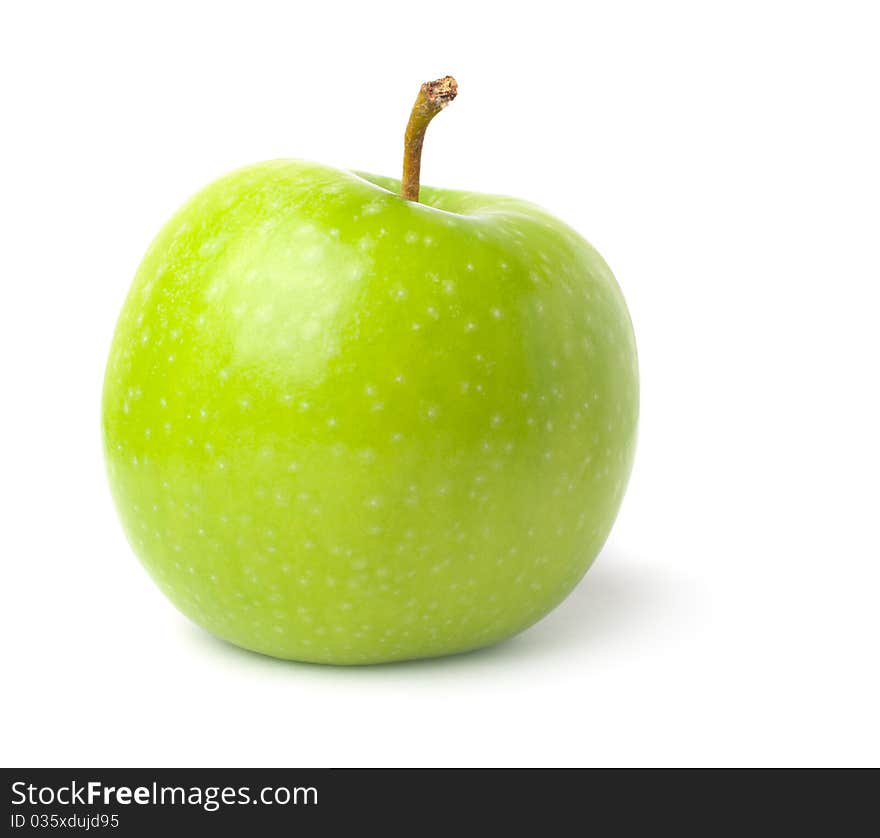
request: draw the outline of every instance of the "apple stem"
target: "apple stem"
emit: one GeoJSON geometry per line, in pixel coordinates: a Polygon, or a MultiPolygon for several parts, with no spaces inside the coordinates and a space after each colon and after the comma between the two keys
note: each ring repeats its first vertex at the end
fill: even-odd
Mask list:
{"type": "Polygon", "coordinates": [[[401,184],[401,198],[412,201],[418,201],[420,186],[420,168],[422,148],[427,127],[435,115],[447,106],[457,96],[457,83],[453,77],[447,76],[440,79],[422,84],[419,93],[413,106],[405,134],[403,173],[401,184]]]}

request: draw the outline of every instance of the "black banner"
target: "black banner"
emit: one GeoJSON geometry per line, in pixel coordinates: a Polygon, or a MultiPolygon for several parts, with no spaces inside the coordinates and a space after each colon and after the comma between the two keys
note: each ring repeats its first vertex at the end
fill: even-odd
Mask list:
{"type": "Polygon", "coordinates": [[[241,835],[336,834],[355,828],[414,835],[442,828],[471,831],[475,824],[492,824],[493,830],[510,825],[537,835],[690,827],[711,835],[717,828],[788,832],[798,823],[833,834],[857,834],[877,818],[869,806],[877,778],[876,772],[824,771],[701,771],[502,769],[5,769],[2,773],[6,799],[5,834],[27,836],[47,835],[156,836],[161,829],[175,835],[202,834],[213,828],[241,835]]]}

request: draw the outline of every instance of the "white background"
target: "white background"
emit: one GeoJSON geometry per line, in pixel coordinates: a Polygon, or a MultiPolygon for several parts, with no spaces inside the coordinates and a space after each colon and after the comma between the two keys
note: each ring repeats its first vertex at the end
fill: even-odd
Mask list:
{"type": "Polygon", "coordinates": [[[8,765],[224,765],[877,764],[880,760],[878,649],[880,637],[880,423],[878,314],[880,310],[880,32],[875,3],[456,2],[248,3],[5,3],[0,14],[2,453],[2,761],[8,765]],[[458,76],[460,97],[430,128],[423,170],[425,183],[508,193],[539,202],[581,231],[606,256],[627,295],[639,343],[643,388],[640,442],[632,482],[611,539],[584,582],[555,613],[511,643],[460,658],[362,669],[285,664],[224,646],[189,624],[155,590],[124,541],[106,486],[99,443],[99,389],[115,319],[146,244],[189,194],[226,171],[257,159],[290,156],[396,175],[405,119],[420,82],[447,73],[458,76]]]}

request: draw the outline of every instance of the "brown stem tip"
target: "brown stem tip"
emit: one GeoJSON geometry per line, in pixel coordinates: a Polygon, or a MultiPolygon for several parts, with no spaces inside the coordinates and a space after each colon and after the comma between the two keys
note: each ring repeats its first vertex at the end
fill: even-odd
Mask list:
{"type": "Polygon", "coordinates": [[[401,184],[401,196],[407,200],[418,201],[421,155],[426,129],[433,117],[448,105],[457,96],[457,83],[453,77],[447,76],[440,79],[424,83],[421,87],[411,112],[405,135],[403,174],[401,184]]]}

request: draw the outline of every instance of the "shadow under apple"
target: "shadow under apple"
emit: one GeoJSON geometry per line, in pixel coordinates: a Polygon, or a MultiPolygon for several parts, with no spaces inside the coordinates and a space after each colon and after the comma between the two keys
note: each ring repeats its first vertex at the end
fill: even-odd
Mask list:
{"type": "Polygon", "coordinates": [[[399,674],[411,670],[441,670],[470,667],[508,666],[562,654],[571,655],[585,645],[589,647],[612,642],[618,634],[636,631],[651,623],[658,610],[668,604],[672,587],[669,579],[659,577],[655,568],[647,568],[643,562],[629,560],[612,547],[603,552],[573,592],[553,611],[537,623],[510,639],[486,648],[449,656],[362,666],[332,666],[281,660],[243,649],[217,638],[191,623],[183,622],[187,641],[210,653],[238,663],[263,667],[304,669],[356,676],[365,672],[393,671],[399,674]]]}

